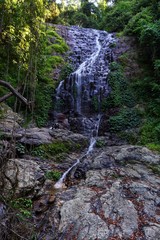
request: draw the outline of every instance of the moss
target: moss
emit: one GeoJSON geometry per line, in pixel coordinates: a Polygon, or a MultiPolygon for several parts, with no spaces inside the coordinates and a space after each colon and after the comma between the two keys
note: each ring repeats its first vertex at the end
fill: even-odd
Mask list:
{"type": "Polygon", "coordinates": [[[128,63],[128,61],[129,57],[130,57],[128,53],[127,54],[126,52],[122,54],[118,59],[121,64],[121,65],[125,67],[128,63]]]}
{"type": "Polygon", "coordinates": [[[56,162],[63,162],[68,156],[68,154],[66,153],[58,153],[60,154],[56,154],[55,159],[56,162]]]}
{"type": "Polygon", "coordinates": [[[151,150],[155,151],[160,152],[160,144],[157,144],[152,143],[145,145],[151,150]]]}
{"type": "Polygon", "coordinates": [[[56,142],[49,144],[45,144],[37,147],[32,150],[32,155],[37,156],[43,158],[51,159],[56,155],[62,153],[69,153],[71,151],[71,147],[69,143],[67,142],[56,141],[56,142]]]}
{"type": "Polygon", "coordinates": [[[67,157],[67,153],[68,154],[72,152],[78,152],[82,150],[83,148],[87,146],[87,141],[83,141],[83,143],[78,143],[70,141],[62,141],[58,140],[50,144],[44,144],[34,148],[31,152],[31,153],[33,156],[37,156],[43,158],[49,159],[53,159],[56,161],[61,161],[67,157]]]}
{"type": "Polygon", "coordinates": [[[158,165],[153,164],[148,167],[152,170],[153,173],[160,175],[160,166],[158,165]]]}
{"type": "Polygon", "coordinates": [[[96,142],[96,146],[97,148],[101,148],[105,146],[105,142],[102,140],[97,140],[96,142]]]}

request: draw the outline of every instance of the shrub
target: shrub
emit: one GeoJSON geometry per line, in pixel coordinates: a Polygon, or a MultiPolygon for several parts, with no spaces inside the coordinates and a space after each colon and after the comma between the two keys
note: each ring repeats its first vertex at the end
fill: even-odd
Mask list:
{"type": "Polygon", "coordinates": [[[155,151],[160,152],[160,142],[159,144],[149,143],[151,144],[146,144],[147,147],[151,150],[155,151]]]}
{"type": "Polygon", "coordinates": [[[159,120],[152,118],[148,118],[144,125],[142,126],[141,131],[141,144],[152,144],[150,143],[159,144],[160,142],[160,125],[159,120]]]}
{"type": "Polygon", "coordinates": [[[57,141],[50,144],[47,144],[41,145],[37,147],[32,150],[32,155],[37,156],[43,158],[51,159],[57,155],[61,153],[69,153],[71,150],[71,144],[68,142],[57,141]]]}
{"type": "Polygon", "coordinates": [[[97,140],[96,142],[96,146],[97,148],[101,148],[105,146],[105,142],[102,140],[97,140]]]}
{"type": "Polygon", "coordinates": [[[26,150],[26,148],[23,144],[19,143],[16,143],[16,149],[17,153],[21,155],[25,154],[26,150]]]}
{"type": "MultiPolygon", "coordinates": [[[[133,90],[130,89],[129,85],[125,76],[124,77],[123,67],[119,64],[114,62],[110,64],[110,73],[108,79],[109,85],[111,88],[111,93],[110,93],[107,101],[108,103],[108,107],[123,107],[121,106],[133,107],[135,104],[135,98],[133,95],[133,90]]],[[[107,106],[107,103],[106,104],[107,106]]]]}
{"type": "Polygon", "coordinates": [[[131,18],[124,30],[124,33],[128,35],[137,35],[135,36],[140,37],[141,35],[141,33],[145,26],[147,26],[148,23],[151,23],[153,18],[152,19],[152,15],[150,9],[151,8],[145,8],[140,12],[139,12],[134,16],[131,18]]]}
{"type": "Polygon", "coordinates": [[[60,179],[61,175],[61,173],[57,171],[48,171],[49,172],[46,172],[45,177],[46,179],[55,180],[53,181],[58,181],[60,179]]]}
{"type": "Polygon", "coordinates": [[[132,2],[128,1],[118,1],[116,5],[115,3],[115,6],[108,8],[107,13],[106,11],[106,16],[104,20],[104,26],[107,31],[115,32],[123,30],[126,25],[132,16],[132,2]],[[114,22],[113,19],[116,19],[114,22]],[[126,10],[127,8],[127,12],[126,10]]]}
{"type": "Polygon", "coordinates": [[[141,122],[141,118],[139,113],[136,109],[132,109],[127,108],[123,109],[117,114],[118,115],[112,116],[109,118],[110,130],[110,131],[115,132],[123,131],[124,130],[134,128],[139,126],[141,122]]]}
{"type": "Polygon", "coordinates": [[[65,64],[64,65],[61,69],[60,76],[60,80],[64,80],[73,72],[73,68],[71,64],[67,63],[65,64]]]}
{"type": "MultiPolygon", "coordinates": [[[[31,199],[23,198],[17,198],[19,199],[12,200],[11,203],[12,208],[13,208],[19,211],[23,218],[24,217],[26,218],[31,217],[32,204],[32,200],[31,199]]],[[[18,214],[17,212],[17,216],[21,216],[18,214]]]]}

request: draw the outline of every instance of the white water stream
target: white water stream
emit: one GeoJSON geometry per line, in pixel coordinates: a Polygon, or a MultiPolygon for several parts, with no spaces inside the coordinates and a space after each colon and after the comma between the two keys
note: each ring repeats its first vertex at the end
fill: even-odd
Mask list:
{"type": "Polygon", "coordinates": [[[81,100],[82,82],[82,78],[85,77],[87,71],[87,75],[90,74],[91,74],[95,61],[99,54],[101,49],[101,45],[99,41],[100,34],[99,36],[99,34],[95,29],[94,32],[96,36],[96,49],[90,57],[80,65],[78,69],[72,74],[75,75],[76,79],[77,94],[76,99],[76,111],[79,113],[81,113],[81,100]]]}
{"type": "MultiPolygon", "coordinates": [[[[95,50],[90,56],[90,57],[86,59],[73,74],[71,75],[75,77],[76,93],[77,91],[76,99],[76,103],[75,108],[76,106],[76,111],[81,114],[81,102],[82,88],[83,80],[87,81],[85,80],[87,79],[94,73],[95,69],[95,65],[97,60],[100,55],[102,47],[100,41],[100,35],[98,31],[96,30],[94,30],[95,42],[95,50]]],[[[96,121],[94,117],[92,120],[94,121],[94,128],[91,130],[90,135],[90,143],[88,148],[85,154],[79,159],[65,172],[64,173],[60,179],[54,186],[57,189],[61,188],[64,186],[64,182],[68,173],[86,157],[90,154],[91,154],[93,150],[96,143],[96,138],[98,135],[98,131],[101,117],[100,114],[99,114],[96,119],[96,121]]],[[[57,89],[58,94],[60,90],[63,83],[61,82],[58,88],[57,89]]]]}
{"type": "Polygon", "coordinates": [[[90,143],[86,153],[79,159],[77,159],[77,161],[65,172],[64,172],[62,176],[59,180],[54,186],[55,189],[59,189],[63,187],[65,179],[66,179],[66,177],[71,170],[77,165],[81,162],[81,160],[88,156],[93,150],[96,143],[96,138],[98,135],[99,126],[101,118],[101,115],[99,114],[96,120],[95,127],[94,131],[93,129],[92,131],[90,141],[90,143]]]}

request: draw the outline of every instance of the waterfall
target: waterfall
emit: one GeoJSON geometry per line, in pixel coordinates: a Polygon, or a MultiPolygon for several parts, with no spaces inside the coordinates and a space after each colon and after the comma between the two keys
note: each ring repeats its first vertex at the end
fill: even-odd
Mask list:
{"type": "Polygon", "coordinates": [[[85,154],[79,159],[64,173],[59,181],[55,184],[54,188],[61,188],[66,177],[70,171],[92,152],[96,143],[96,137],[98,136],[98,132],[101,116],[98,112],[96,117],[93,110],[93,102],[97,100],[98,109],[100,113],[100,108],[102,99],[108,96],[109,90],[108,85],[107,78],[109,71],[109,63],[112,57],[111,54],[110,43],[114,42],[112,35],[104,31],[89,29],[79,28],[74,26],[70,28],[70,34],[72,35],[72,39],[74,47],[73,50],[75,54],[79,55],[74,57],[80,58],[83,57],[85,58],[75,71],[69,76],[69,78],[61,82],[57,89],[57,94],[58,98],[62,98],[65,103],[65,109],[72,110],[82,116],[82,123],[84,131],[83,133],[90,137],[90,143],[88,148],[85,154]],[[87,117],[88,112],[92,112],[92,117],[87,117]],[[79,57],[80,52],[84,53],[79,57]],[[81,49],[77,49],[77,44],[81,49]],[[76,42],[79,41],[79,46],[76,42]]]}
{"type": "Polygon", "coordinates": [[[70,112],[71,111],[79,114],[80,115],[86,116],[93,112],[93,108],[97,108],[96,111],[100,111],[102,99],[105,99],[108,95],[110,91],[108,87],[107,77],[109,72],[109,64],[112,60],[112,51],[110,45],[115,41],[112,35],[104,31],[90,29],[80,28],[76,26],[71,26],[69,32],[69,37],[73,41],[66,43],[70,44],[73,51],[73,56],[71,60],[75,63],[76,70],[66,79],[62,81],[57,89],[57,95],[63,104],[62,111],[70,112]],[[77,67],[77,64],[80,60],[80,63],[77,67]]]}

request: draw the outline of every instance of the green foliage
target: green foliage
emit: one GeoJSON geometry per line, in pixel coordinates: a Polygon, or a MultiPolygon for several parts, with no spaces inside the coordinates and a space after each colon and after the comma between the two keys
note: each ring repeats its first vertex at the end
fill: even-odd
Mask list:
{"type": "Polygon", "coordinates": [[[97,140],[96,142],[96,146],[97,148],[101,148],[105,146],[105,142],[101,140],[97,140]]]}
{"type": "Polygon", "coordinates": [[[66,51],[67,50],[65,50],[63,45],[55,44],[53,44],[52,49],[56,50],[54,51],[61,54],[62,54],[66,51]]]}
{"type": "Polygon", "coordinates": [[[85,13],[80,12],[76,12],[76,14],[75,12],[72,19],[73,23],[74,23],[80,26],[84,27],[88,27],[89,25],[89,20],[87,16],[88,15],[83,14],[85,13]]]}
{"type": "Polygon", "coordinates": [[[130,1],[118,1],[117,4],[114,5],[114,7],[110,7],[107,9],[106,10],[106,14],[103,21],[103,27],[108,31],[114,32],[116,31],[120,31],[124,29],[124,27],[128,22],[129,21],[132,14],[132,2],[130,1]],[[127,12],[126,10],[127,8],[127,12]]]}
{"type": "Polygon", "coordinates": [[[43,158],[45,157],[45,153],[44,149],[41,148],[41,147],[37,147],[35,148],[31,151],[31,155],[38,157],[43,158]]]}
{"type": "Polygon", "coordinates": [[[150,9],[151,8],[145,8],[140,12],[139,12],[134,16],[131,18],[124,30],[125,33],[129,35],[135,35],[139,37],[145,26],[147,26],[147,24],[151,23],[153,19],[152,16],[150,9]]]}
{"type": "MultiPolygon", "coordinates": [[[[158,1],[140,0],[141,1],[135,0],[131,1],[123,0],[115,1],[115,4],[107,9],[106,8],[106,13],[105,20],[103,25],[107,30],[112,31],[123,31],[123,34],[127,34],[136,38],[139,48],[140,57],[139,58],[140,62],[139,63],[144,69],[144,73],[137,79],[132,83],[133,87],[131,90],[135,89],[136,94],[141,102],[144,102],[146,105],[147,117],[151,116],[157,118],[160,114],[160,110],[159,106],[160,102],[160,89],[159,85],[160,67],[159,58],[160,60],[160,23],[159,16],[160,18],[159,9],[160,6],[158,1]]],[[[111,106],[120,106],[124,104],[124,97],[120,97],[120,93],[122,89],[118,86],[118,74],[120,77],[120,83],[121,81],[121,76],[117,71],[117,81],[116,78],[116,73],[111,72],[111,79],[110,79],[113,90],[110,97],[109,102],[111,106]],[[114,78],[116,81],[113,82],[114,78]]],[[[130,102],[128,106],[132,106],[135,104],[129,100],[133,100],[133,93],[131,97],[130,91],[128,91],[128,94],[125,94],[126,102],[130,102]],[[129,98],[127,101],[127,95],[129,98]]],[[[125,53],[124,55],[120,57],[120,62],[124,68],[127,62],[127,57],[125,53]]],[[[156,130],[151,131],[155,140],[155,134],[156,130]]]]}
{"type": "Polygon", "coordinates": [[[61,24],[68,25],[76,25],[84,27],[93,28],[101,28],[101,21],[102,21],[105,9],[106,3],[105,4],[101,4],[101,2],[98,2],[98,6],[97,6],[92,2],[87,0],[80,3],[82,4],[79,7],[77,3],[77,2],[73,4],[68,3],[66,9],[64,5],[63,10],[59,16],[59,20],[61,24]],[[73,8],[73,5],[77,5],[75,6],[73,8]]]}
{"type": "Polygon", "coordinates": [[[31,217],[32,213],[31,214],[32,206],[32,201],[31,199],[23,198],[17,198],[19,199],[15,199],[10,202],[10,203],[12,207],[13,208],[19,211],[19,213],[17,213],[17,216],[21,217],[23,220],[23,218],[27,218],[31,217]]]}
{"type": "Polygon", "coordinates": [[[56,162],[63,162],[68,156],[68,154],[64,152],[56,154],[55,159],[56,162]]]}
{"type": "Polygon", "coordinates": [[[60,179],[61,175],[61,173],[57,171],[49,171],[45,173],[45,178],[48,179],[52,180],[57,181],[60,179]]]}
{"type": "Polygon", "coordinates": [[[108,107],[123,107],[121,106],[133,107],[135,104],[135,98],[133,94],[133,92],[130,88],[125,76],[124,75],[122,66],[119,64],[114,62],[110,64],[110,73],[108,79],[109,84],[111,88],[111,92],[108,98],[108,107]]]}
{"type": "Polygon", "coordinates": [[[160,144],[150,143],[145,145],[151,150],[155,151],[160,152],[160,144]]]}
{"type": "Polygon", "coordinates": [[[53,93],[54,89],[52,86],[43,84],[39,84],[36,90],[36,94],[35,99],[36,104],[35,108],[34,115],[33,114],[35,120],[38,127],[41,127],[45,125],[48,119],[48,115],[49,109],[50,109],[52,105],[52,101],[51,97],[53,93]]]}
{"type": "MultiPolygon", "coordinates": [[[[31,104],[31,109],[38,125],[39,126],[44,126],[48,116],[48,110],[51,105],[51,98],[54,86],[53,73],[54,68],[60,67],[64,62],[62,56],[68,49],[68,47],[64,40],[56,33],[54,28],[44,24],[45,18],[48,16],[49,12],[48,8],[50,4],[46,1],[39,1],[37,0],[32,3],[28,0],[27,2],[15,0],[5,1],[0,5],[0,13],[2,21],[1,24],[0,53],[0,78],[11,83],[15,88],[20,87],[23,94],[31,104]]],[[[6,101],[13,107],[15,103],[15,96],[6,101]]],[[[3,95],[8,92],[2,87],[0,87],[0,93],[3,95]]],[[[26,110],[23,105],[21,106],[18,101],[18,109],[22,111],[26,110]]]]}
{"type": "Polygon", "coordinates": [[[116,132],[123,131],[127,129],[135,128],[139,126],[141,122],[140,114],[139,113],[136,109],[124,108],[116,115],[115,116],[111,116],[109,119],[110,131],[112,132],[116,132]]]}
{"type": "Polygon", "coordinates": [[[158,77],[160,77],[160,59],[155,59],[154,64],[155,75],[158,77]]]}
{"type": "Polygon", "coordinates": [[[149,165],[149,167],[153,172],[154,173],[158,175],[160,175],[160,166],[155,164],[151,164],[153,165],[149,165]]]}
{"type": "Polygon", "coordinates": [[[64,65],[61,69],[60,75],[59,79],[60,77],[60,80],[64,80],[73,72],[73,68],[71,64],[67,63],[65,64],[64,65]]]}
{"type": "Polygon", "coordinates": [[[61,55],[67,51],[68,49],[68,47],[64,41],[55,31],[53,27],[48,27],[45,34],[46,34],[45,37],[42,38],[41,42],[42,48],[42,52],[38,62],[38,76],[39,82],[42,82],[53,85],[53,69],[57,67],[59,67],[64,63],[63,59],[61,55]]]}
{"type": "MultiPolygon", "coordinates": [[[[17,84],[21,86],[28,80],[30,81],[34,81],[36,72],[37,71],[36,66],[38,56],[41,50],[39,47],[38,41],[42,32],[41,26],[44,21],[45,17],[45,5],[43,1],[36,0],[30,4],[30,1],[24,1],[13,0],[9,1],[3,1],[0,6],[1,18],[2,19],[1,24],[0,54],[0,77],[5,80],[11,82],[13,86],[17,86],[17,84]]],[[[32,92],[30,92],[30,96],[27,96],[30,98],[32,92]]]]}
{"type": "Polygon", "coordinates": [[[146,122],[144,124],[141,129],[141,144],[149,144],[153,143],[158,144],[160,143],[160,126],[159,119],[152,118],[148,118],[146,122]]]}
{"type": "Polygon", "coordinates": [[[22,155],[26,153],[26,148],[23,144],[19,143],[16,143],[16,150],[18,153],[18,154],[22,155]]]}
{"type": "Polygon", "coordinates": [[[44,40],[42,40],[42,42],[43,50],[40,58],[38,62],[38,83],[36,88],[35,97],[35,110],[33,115],[38,127],[41,127],[45,125],[48,119],[48,113],[49,109],[52,107],[52,97],[55,87],[55,85],[53,79],[53,69],[54,69],[61,66],[62,67],[64,63],[63,57],[58,55],[58,54],[62,55],[63,54],[68,50],[68,47],[62,38],[57,34],[53,28],[49,27],[48,27],[46,32],[46,36],[44,40]]]}
{"type": "Polygon", "coordinates": [[[138,131],[136,131],[137,129],[132,128],[134,129],[128,129],[123,131],[118,134],[120,138],[125,140],[126,141],[128,142],[126,143],[133,144],[139,144],[139,128],[138,131]]]}
{"type": "Polygon", "coordinates": [[[33,155],[36,156],[43,158],[51,159],[55,157],[57,155],[63,153],[69,153],[71,150],[71,144],[68,142],[57,141],[50,144],[47,144],[41,145],[33,149],[32,152],[33,155]]]}
{"type": "Polygon", "coordinates": [[[53,156],[55,155],[63,152],[64,153],[69,153],[70,149],[70,144],[68,142],[64,142],[59,141],[55,142],[51,144],[41,146],[42,148],[43,149],[44,149],[46,156],[47,157],[53,156]]]}
{"type": "Polygon", "coordinates": [[[42,145],[39,146],[34,148],[31,153],[33,156],[37,156],[43,158],[49,159],[53,159],[57,161],[62,161],[67,155],[69,153],[72,151],[74,151],[78,152],[83,149],[83,148],[87,146],[87,142],[83,141],[83,143],[79,144],[79,143],[67,141],[62,141],[58,140],[50,144],[46,144],[42,145]]]}
{"type": "Polygon", "coordinates": [[[91,103],[94,111],[96,112],[100,111],[99,110],[100,105],[99,100],[97,96],[93,96],[92,101],[92,103],[91,103]]]}

